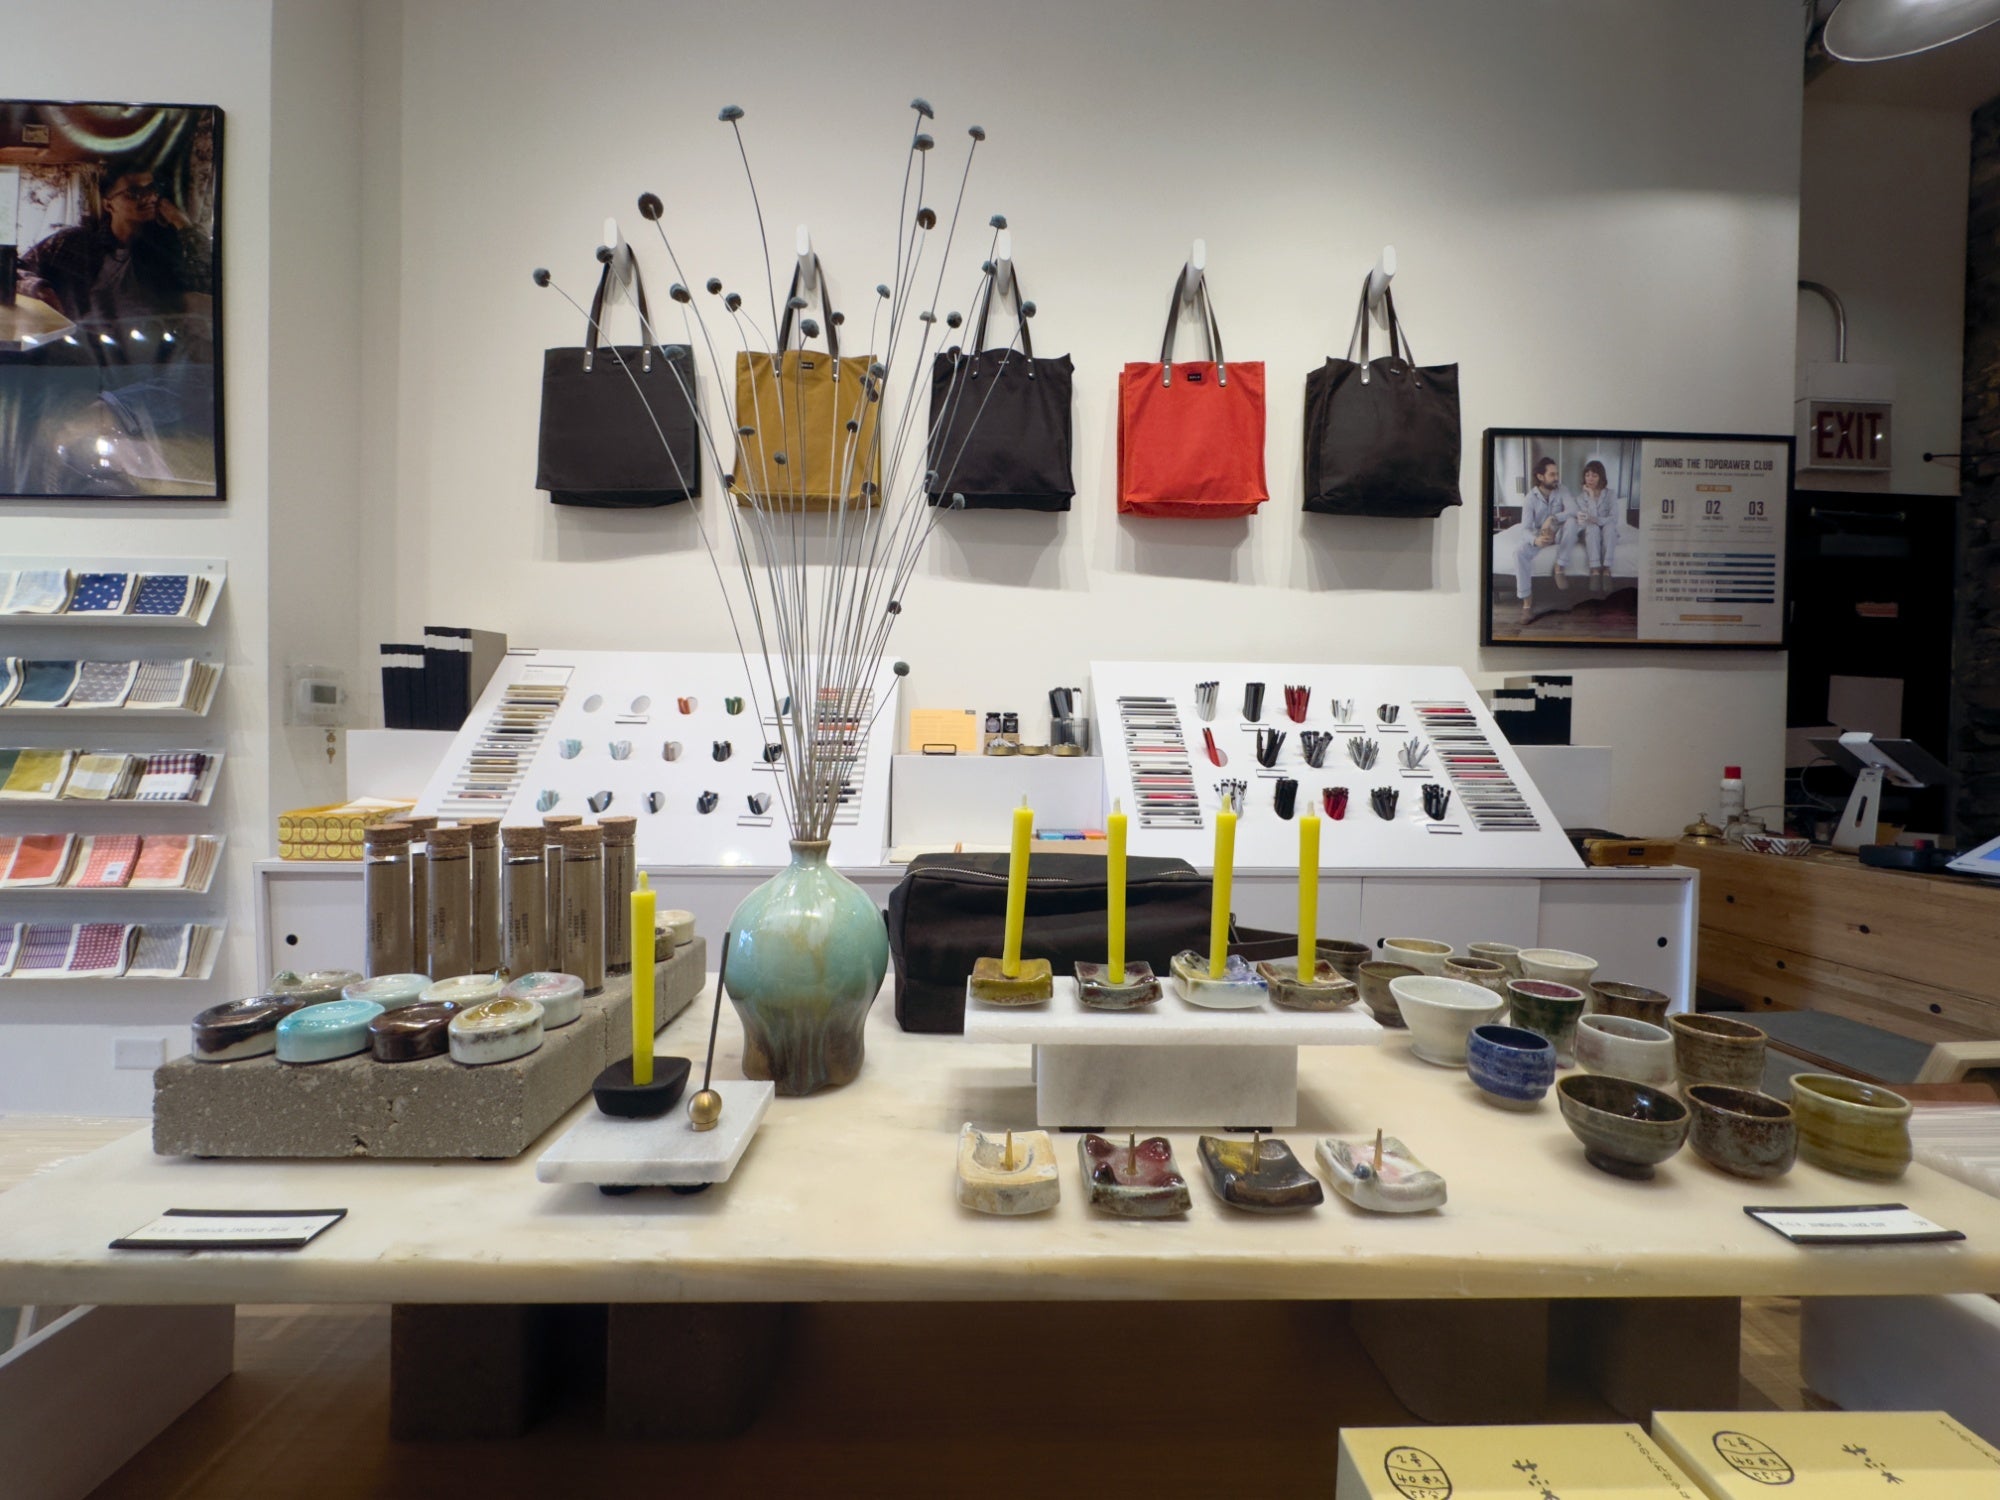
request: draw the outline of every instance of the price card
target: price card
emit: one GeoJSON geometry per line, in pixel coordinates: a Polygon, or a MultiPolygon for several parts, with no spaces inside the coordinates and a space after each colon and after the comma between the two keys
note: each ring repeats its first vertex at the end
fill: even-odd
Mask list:
{"type": "Polygon", "coordinates": [[[1965,1239],[1963,1232],[1942,1227],[1901,1204],[1829,1206],[1796,1209],[1746,1206],[1745,1213],[1799,1245],[1842,1245],[1952,1241],[1965,1239]]]}
{"type": "Polygon", "coordinates": [[[171,1209],[155,1220],[109,1244],[112,1249],[220,1250],[233,1249],[300,1249],[346,1215],[345,1208],[318,1210],[201,1210],[171,1209]]]}

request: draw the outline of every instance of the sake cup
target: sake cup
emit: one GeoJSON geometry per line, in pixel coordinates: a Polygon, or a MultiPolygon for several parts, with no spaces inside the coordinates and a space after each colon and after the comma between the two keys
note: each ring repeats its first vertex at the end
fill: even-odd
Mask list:
{"type": "Polygon", "coordinates": [[[1674,1037],[1677,1075],[1683,1087],[1704,1082],[1756,1091],[1763,1079],[1766,1033],[1752,1024],[1717,1015],[1689,1014],[1669,1016],[1668,1029],[1674,1037]]]}
{"type": "Polygon", "coordinates": [[[1407,964],[1425,974],[1442,977],[1445,964],[1452,952],[1450,945],[1436,940],[1404,937],[1391,937],[1384,940],[1382,947],[1385,956],[1392,961],[1407,964]]]}

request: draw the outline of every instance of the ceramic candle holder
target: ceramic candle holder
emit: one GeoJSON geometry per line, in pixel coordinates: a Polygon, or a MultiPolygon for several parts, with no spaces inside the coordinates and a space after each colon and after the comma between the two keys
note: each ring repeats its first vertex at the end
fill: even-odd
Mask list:
{"type": "Polygon", "coordinates": [[[1797,1125],[1799,1155],[1809,1163],[1844,1176],[1883,1181],[1900,1178],[1911,1160],[1910,1102],[1887,1089],[1847,1078],[1823,1074],[1797,1074],[1792,1079],[1791,1106],[1797,1125]]]}
{"type": "Polygon", "coordinates": [[[1791,1170],[1797,1151],[1797,1131],[1793,1110],[1786,1104],[1761,1093],[1710,1084],[1690,1085],[1684,1096],[1691,1113],[1688,1145],[1702,1159],[1732,1175],[1755,1179],[1773,1178],[1791,1170]]]}
{"type": "Polygon", "coordinates": [[[1266,985],[1240,955],[1229,955],[1221,978],[1210,977],[1208,957],[1184,949],[1171,959],[1171,971],[1181,998],[1190,1004],[1206,1009],[1250,1009],[1260,1007],[1266,998],[1266,985]]]}
{"type": "Polygon", "coordinates": [[[974,970],[968,982],[968,997],[983,1004],[1006,1007],[1023,1007],[1047,1003],[1053,996],[1053,970],[1048,959],[1020,959],[1018,975],[1010,978],[1004,972],[1002,959],[982,956],[976,960],[974,970]]]}
{"type": "Polygon", "coordinates": [[[1366,944],[1355,940],[1321,938],[1316,945],[1319,960],[1330,962],[1341,977],[1358,982],[1360,966],[1372,957],[1373,950],[1366,944]]]}
{"type": "Polygon", "coordinates": [[[1673,1038],[1665,1028],[1624,1016],[1585,1014],[1578,1022],[1573,1043],[1578,1064],[1587,1072],[1624,1078],[1658,1087],[1669,1087],[1676,1082],[1673,1038]]]}
{"type": "Polygon", "coordinates": [[[1596,959],[1572,951],[1549,948],[1523,948],[1518,955],[1523,978],[1548,980],[1565,984],[1585,992],[1599,965],[1596,959]]]}
{"type": "Polygon", "coordinates": [[[280,1063],[313,1064],[350,1056],[368,1049],[368,1024],[383,1012],[379,1005],[362,1000],[336,1000],[303,1006],[278,1022],[275,1052],[280,1063]]]}
{"type": "Polygon", "coordinates": [[[1466,1071],[1485,1099],[1499,1106],[1519,1110],[1532,1109],[1545,1096],[1555,1077],[1557,1065],[1555,1048],[1545,1036],[1516,1026],[1484,1024],[1474,1027],[1467,1040],[1466,1071]]]}
{"type": "Polygon", "coordinates": [[[1672,1000],[1667,994],[1645,986],[1620,982],[1593,980],[1589,987],[1592,996],[1591,1011],[1595,1014],[1626,1017],[1661,1027],[1665,1027],[1672,1000]]]}
{"type": "Polygon", "coordinates": [[[1586,1005],[1586,995],[1575,987],[1547,980],[1524,979],[1506,981],[1512,1023],[1541,1035],[1554,1044],[1558,1066],[1574,1066],[1574,1050],[1577,1027],[1586,1005]]]}
{"type": "Polygon", "coordinates": [[[1446,1179],[1420,1162],[1398,1137],[1383,1136],[1378,1144],[1375,1140],[1345,1140],[1325,1136],[1316,1143],[1316,1157],[1328,1181],[1340,1196],[1367,1212],[1408,1213],[1439,1209],[1446,1203],[1446,1179]]]}
{"type": "Polygon", "coordinates": [[[958,1200],[962,1206],[979,1212],[1007,1216],[1041,1212],[1055,1207],[1060,1197],[1060,1183],[1050,1138],[1045,1131],[1020,1131],[990,1135],[965,1122],[961,1129],[957,1158],[958,1200]]]}
{"type": "Polygon", "coordinates": [[[1074,968],[1080,1003],[1088,1009],[1111,1011],[1135,1010],[1155,1004],[1162,994],[1159,980],[1147,963],[1127,961],[1124,984],[1111,984],[1109,965],[1078,961],[1074,968]]]}
{"type": "Polygon", "coordinates": [[[1296,958],[1258,962],[1255,971],[1263,981],[1274,1004],[1285,1009],[1322,1012],[1343,1009],[1355,1003],[1360,996],[1354,981],[1340,975],[1332,963],[1323,959],[1316,963],[1313,978],[1302,981],[1297,972],[1296,958]]]}
{"type": "Polygon", "coordinates": [[[191,1057],[198,1062],[219,1063],[271,1054],[275,1049],[279,1022],[305,1006],[306,1002],[294,996],[264,995],[224,1003],[200,1011],[191,1023],[191,1057]]]}
{"type": "Polygon", "coordinates": [[[1452,950],[1448,943],[1423,938],[1391,937],[1384,940],[1382,950],[1384,957],[1392,961],[1407,964],[1425,974],[1441,977],[1452,950]]]}
{"type": "Polygon", "coordinates": [[[1187,1181],[1177,1170],[1169,1139],[1158,1136],[1118,1143],[1096,1133],[1086,1133],[1079,1142],[1079,1159],[1091,1206],[1116,1216],[1132,1218],[1159,1218],[1185,1214],[1192,1205],[1187,1181]]]}
{"type": "Polygon", "coordinates": [[[532,972],[520,976],[506,984],[500,992],[501,998],[534,1000],[544,1007],[544,1030],[553,1030],[572,1023],[581,1015],[585,987],[580,977],[562,973],[532,972]]]}
{"type": "Polygon", "coordinates": [[[1655,1167],[1679,1151],[1688,1132],[1689,1114],[1685,1105],[1666,1090],[1607,1076],[1571,1074],[1556,1085],[1560,1110],[1566,1123],[1584,1147],[1586,1158],[1593,1166],[1617,1176],[1643,1180],[1653,1177],[1655,1167]]]}
{"type": "Polygon", "coordinates": [[[1752,1024],[1717,1015],[1689,1014],[1668,1017],[1668,1028],[1675,1041],[1677,1075],[1681,1084],[1714,1083],[1754,1091],[1761,1085],[1764,1072],[1766,1033],[1752,1024]]]}
{"type": "Polygon", "coordinates": [[[1199,1139],[1199,1157],[1210,1186],[1225,1203],[1248,1212],[1276,1214],[1308,1210],[1324,1202],[1324,1190],[1281,1139],[1256,1138],[1246,1142],[1202,1134],[1199,1139]]]}
{"type": "Polygon", "coordinates": [[[1467,944],[1468,955],[1499,963],[1510,979],[1523,977],[1520,962],[1520,947],[1509,944],[1489,941],[1467,944]]]}
{"type": "Polygon", "coordinates": [[[1392,979],[1389,986],[1411,1035],[1413,1053],[1425,1062],[1457,1069],[1465,1064],[1468,1037],[1475,1026],[1498,1020],[1506,1004],[1481,986],[1447,978],[1419,975],[1392,979]]]}
{"type": "Polygon", "coordinates": [[[655,1119],[665,1114],[682,1096],[691,1072],[691,1059],[655,1054],[652,1079],[646,1084],[636,1083],[633,1074],[633,1059],[629,1056],[613,1063],[600,1072],[592,1086],[594,1102],[601,1113],[619,1119],[655,1119]]]}
{"type": "Polygon", "coordinates": [[[1503,1000],[1510,998],[1506,988],[1509,978],[1504,967],[1496,961],[1472,956],[1453,955],[1446,960],[1443,970],[1443,976],[1481,985],[1503,1000]]]}
{"type": "Polygon", "coordinates": [[[449,1023],[449,1052],[454,1061],[471,1067],[509,1061],[535,1051],[542,1044],[544,1031],[542,1006],[532,1000],[496,998],[460,1011],[449,1023]]]}
{"type": "Polygon", "coordinates": [[[348,984],[342,989],[342,998],[362,1000],[378,1004],[386,1010],[392,1011],[417,1003],[431,983],[427,975],[415,973],[377,975],[348,984]]]}
{"type": "Polygon", "coordinates": [[[368,1051],[377,1062],[387,1063],[414,1061],[446,1054],[449,1046],[449,1024],[460,1008],[449,1001],[419,1001],[385,1011],[370,1022],[368,1028],[368,1051]]]}
{"type": "Polygon", "coordinates": [[[1369,960],[1359,966],[1357,982],[1362,999],[1377,1022],[1385,1027],[1403,1029],[1405,1024],[1395,998],[1390,989],[1391,981],[1398,978],[1419,976],[1421,971],[1412,966],[1385,960],[1369,960]]]}

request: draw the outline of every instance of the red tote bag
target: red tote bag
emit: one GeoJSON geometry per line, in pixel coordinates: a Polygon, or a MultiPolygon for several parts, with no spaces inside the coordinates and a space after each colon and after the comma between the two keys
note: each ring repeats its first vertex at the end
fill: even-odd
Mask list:
{"type": "Polygon", "coordinates": [[[1171,357],[1187,272],[1185,268],[1172,293],[1160,360],[1156,363],[1127,363],[1120,376],[1118,465],[1119,513],[1167,517],[1232,517],[1252,514],[1269,498],[1265,467],[1265,371],[1262,362],[1227,363],[1203,276],[1196,281],[1196,299],[1208,347],[1209,360],[1176,364],[1171,357]]]}

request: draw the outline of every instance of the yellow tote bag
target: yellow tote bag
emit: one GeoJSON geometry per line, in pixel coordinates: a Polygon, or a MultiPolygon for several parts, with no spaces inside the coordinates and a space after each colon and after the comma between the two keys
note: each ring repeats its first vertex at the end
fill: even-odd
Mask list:
{"type": "Polygon", "coordinates": [[[841,358],[824,273],[815,254],[812,264],[822,303],[821,322],[828,346],[826,352],[803,347],[790,347],[799,276],[795,270],[783,315],[777,353],[738,352],[736,363],[737,463],[732,487],[739,503],[777,510],[827,511],[879,504],[881,459],[879,448],[880,384],[869,377],[872,356],[841,358]]]}

